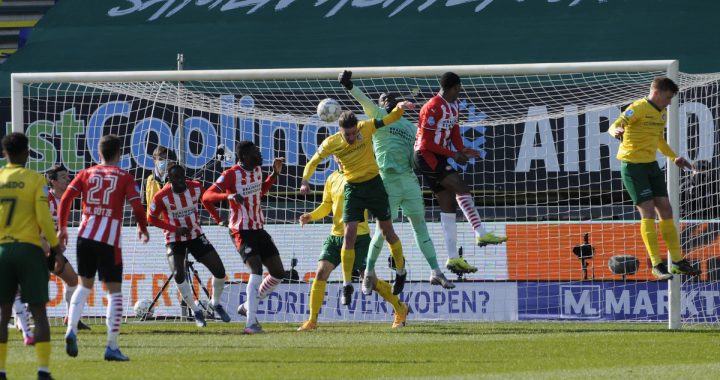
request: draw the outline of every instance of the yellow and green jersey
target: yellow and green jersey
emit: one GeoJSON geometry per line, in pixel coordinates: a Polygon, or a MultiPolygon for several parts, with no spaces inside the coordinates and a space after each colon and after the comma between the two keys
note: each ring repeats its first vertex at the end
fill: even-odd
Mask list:
{"type": "Polygon", "coordinates": [[[331,135],[323,141],[316,152],[306,166],[303,173],[303,180],[309,180],[319,163],[328,156],[335,155],[343,166],[344,175],[348,183],[361,183],[371,179],[379,174],[379,169],[373,152],[372,137],[378,128],[397,122],[404,112],[401,108],[395,108],[390,114],[381,119],[371,119],[358,122],[358,133],[356,141],[352,144],[348,144],[344,139],[341,132],[331,135]]]}
{"type": "MultiPolygon", "coordinates": [[[[310,214],[312,221],[322,219],[332,211],[333,217],[333,224],[331,234],[335,236],[344,236],[343,210],[344,204],[344,189],[346,182],[343,172],[336,170],[327,178],[323,192],[322,203],[314,210],[310,214]]],[[[365,212],[365,220],[358,224],[358,228],[357,235],[364,235],[369,234],[368,215],[367,210],[365,212]]]]}
{"type": "Polygon", "coordinates": [[[658,149],[672,161],[678,156],[670,147],[665,140],[664,133],[667,117],[667,109],[660,109],[647,98],[643,98],[632,103],[608,129],[608,133],[614,135],[615,128],[624,127],[623,137],[616,157],[622,161],[633,163],[649,163],[656,160],[656,153],[658,149]]]}
{"type": "Polygon", "coordinates": [[[19,165],[9,164],[0,169],[0,243],[29,243],[42,247],[40,232],[44,235],[50,246],[56,246],[58,241],[48,202],[48,191],[45,179],[42,175],[19,165]]]}

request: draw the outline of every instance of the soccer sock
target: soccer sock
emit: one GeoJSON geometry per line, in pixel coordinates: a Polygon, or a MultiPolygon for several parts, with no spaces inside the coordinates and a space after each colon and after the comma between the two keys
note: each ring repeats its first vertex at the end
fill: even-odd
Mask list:
{"type": "Polygon", "coordinates": [[[251,273],[248,283],[246,291],[247,297],[247,319],[246,326],[251,326],[257,322],[257,317],[256,317],[258,305],[259,297],[258,298],[259,291],[259,287],[262,281],[262,275],[252,274],[251,273]]]}
{"type": "Polygon", "coordinates": [[[381,230],[378,228],[376,228],[370,243],[366,266],[366,271],[374,271],[375,265],[378,258],[382,250],[383,245],[384,241],[381,230]]]}
{"type": "Polygon", "coordinates": [[[456,213],[441,213],[440,215],[441,223],[445,245],[448,255],[448,259],[454,259],[459,257],[457,249],[457,236],[456,213]]]}
{"type": "Polygon", "coordinates": [[[435,270],[439,268],[439,265],[437,261],[437,254],[432,240],[429,234],[427,226],[425,222],[424,215],[416,215],[412,216],[408,216],[413,230],[416,243],[420,249],[431,269],[435,270]]]}
{"type": "MultiPolygon", "coordinates": [[[[200,307],[195,304],[193,296],[192,289],[189,282],[186,280],[181,283],[175,283],[180,293],[183,300],[187,306],[195,312],[200,312],[200,307]]],[[[216,288],[213,288],[214,293],[216,288]]]]}
{"type": "Polygon", "coordinates": [[[391,254],[395,262],[396,270],[397,275],[403,275],[406,273],[405,268],[405,264],[402,246],[401,242],[399,239],[394,243],[389,245],[391,254]]]}
{"type": "Polygon", "coordinates": [[[349,285],[352,281],[352,270],[354,265],[355,253],[355,249],[347,249],[343,247],[341,250],[341,260],[343,283],[345,285],[349,285]]]}
{"type": "Polygon", "coordinates": [[[655,266],[662,262],[659,252],[659,246],[657,236],[656,228],[654,219],[641,219],[640,227],[641,235],[643,241],[645,245],[652,262],[652,266],[655,266]]]}
{"type": "Polygon", "coordinates": [[[213,305],[217,305],[221,303],[221,297],[224,290],[225,282],[225,278],[217,278],[213,277],[213,281],[212,286],[213,284],[212,303],[213,305]]]}
{"type": "Polygon", "coordinates": [[[0,343],[0,373],[4,373],[5,371],[6,362],[7,358],[7,343],[0,343]]]}
{"type": "Polygon", "coordinates": [[[113,349],[118,349],[118,344],[117,340],[118,338],[122,315],[123,294],[119,292],[117,293],[112,293],[107,296],[108,300],[106,317],[107,333],[107,346],[113,349]]]}
{"type": "Polygon", "coordinates": [[[270,275],[267,276],[265,276],[261,284],[260,284],[258,296],[261,300],[265,298],[283,281],[270,275]]]}
{"type": "Polygon", "coordinates": [[[30,318],[29,313],[25,304],[21,301],[21,297],[18,293],[13,304],[13,309],[15,313],[15,318],[20,326],[24,336],[31,337],[33,336],[32,330],[30,327],[30,318]]]}
{"type": "Polygon", "coordinates": [[[77,286],[70,286],[66,284],[63,285],[65,285],[64,290],[64,300],[65,300],[68,312],[69,312],[70,304],[72,296],[76,290],[77,286]]]}
{"type": "Polygon", "coordinates": [[[51,347],[50,342],[36,342],[34,346],[35,346],[35,350],[38,363],[38,371],[41,371],[49,373],[49,364],[51,351],[51,347]]]}
{"type": "Polygon", "coordinates": [[[672,262],[677,262],[683,260],[678,233],[673,219],[661,219],[659,223],[661,233],[662,237],[666,244],[671,257],[672,262]]]}
{"type": "Polygon", "coordinates": [[[390,284],[385,281],[378,278],[375,285],[375,291],[384,299],[390,303],[393,307],[393,309],[397,311],[400,307],[400,298],[396,295],[392,294],[392,289],[390,284]]]}
{"type": "Polygon", "coordinates": [[[475,206],[473,198],[470,194],[456,194],[456,199],[458,204],[462,210],[466,218],[471,225],[477,236],[484,236],[487,232],[482,226],[479,214],[475,206]]]}
{"type": "Polygon", "coordinates": [[[312,284],[310,296],[310,320],[313,322],[317,322],[318,317],[325,295],[326,283],[328,282],[315,279],[312,284]]]}
{"type": "Polygon", "coordinates": [[[73,294],[71,298],[70,308],[68,313],[69,321],[68,319],[67,333],[76,332],[77,328],[87,297],[91,293],[91,289],[85,288],[84,286],[80,285],[73,294]]]}

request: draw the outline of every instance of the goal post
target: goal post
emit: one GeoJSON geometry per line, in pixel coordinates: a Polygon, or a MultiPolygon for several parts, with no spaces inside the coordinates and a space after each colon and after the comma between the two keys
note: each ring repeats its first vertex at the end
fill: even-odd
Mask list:
{"type": "MultiPolygon", "coordinates": [[[[235,141],[250,139],[262,148],[265,172],[273,157],[286,156],[287,173],[264,202],[268,229],[278,245],[287,270],[296,258],[299,280],[288,282],[266,304],[266,320],[296,322],[306,317],[309,287],[323,240],[330,230],[327,221],[301,229],[295,224],[298,216],[319,204],[324,179],[336,167],[327,160],[312,179],[314,194],[305,198],[297,193],[303,168],[323,138],[338,128],[315,117],[315,105],[324,98],[336,98],[343,108],[362,114],[362,107],[336,82],[340,71],[352,70],[354,84],[374,99],[382,92],[394,92],[420,106],[437,92],[439,76],[450,70],[462,77],[461,127],[465,144],[481,151],[483,156],[463,167],[451,162],[470,187],[487,229],[509,235],[507,245],[475,248],[471,231],[459,213],[458,240],[467,260],[480,270],[463,278],[456,292],[445,292],[427,283],[429,268],[414,241],[410,224],[403,218],[395,222],[408,259],[410,286],[400,299],[410,304],[418,320],[602,320],[667,321],[671,330],[691,322],[715,322],[720,310],[704,299],[718,290],[718,278],[707,274],[699,281],[678,276],[667,285],[653,280],[639,233],[636,211],[621,187],[616,153],[617,143],[604,132],[625,106],[646,95],[653,77],[665,74],[679,84],[681,91],[668,108],[667,139],[674,151],[693,159],[714,160],[714,140],[708,144],[701,135],[717,121],[718,74],[681,74],[676,60],[491,65],[107,72],[12,73],[12,130],[37,134],[30,165],[43,172],[50,162],[70,164],[71,173],[94,163],[93,135],[119,133],[126,143],[123,165],[141,182],[152,170],[151,150],[163,144],[185,161],[190,173],[208,184],[231,164],[235,141]],[[609,271],[607,261],[624,257],[634,258],[637,266],[631,274],[609,271]],[[595,256],[583,257],[573,250],[582,246],[585,234],[595,256]],[[215,157],[221,144],[228,155],[215,157]],[[683,294],[697,297],[686,301],[683,294]]],[[[127,230],[122,237],[127,254],[128,310],[135,299],[152,297],[164,273],[162,237],[155,229],[151,249],[134,243],[127,230]]],[[[353,310],[340,305],[338,289],[329,287],[320,320],[384,320],[389,313],[380,300],[357,295],[353,310]]],[[[222,230],[208,226],[206,233],[223,258],[229,275],[228,302],[240,303],[247,271],[222,230]]],[[[668,191],[677,224],[688,224],[683,215],[687,203],[680,194],[681,180],[688,176],[666,162],[668,191]]],[[[426,217],[441,267],[447,257],[437,205],[426,190],[426,217]]],[[[699,247],[694,260],[706,270],[715,269],[713,243],[699,247]]],[[[174,318],[179,316],[173,294],[163,296],[158,311],[174,318]]],[[[378,269],[380,278],[391,279],[389,267],[378,269]]],[[[405,116],[415,123],[417,110],[405,116]]],[[[332,273],[331,282],[338,281],[340,273],[332,273]]]]}

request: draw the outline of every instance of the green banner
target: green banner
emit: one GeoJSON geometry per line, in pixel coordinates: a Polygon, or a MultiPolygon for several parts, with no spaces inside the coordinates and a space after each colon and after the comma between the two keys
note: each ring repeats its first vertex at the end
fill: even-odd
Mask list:
{"type": "Polygon", "coordinates": [[[693,0],[289,0],[62,0],[49,10],[33,31],[27,45],[0,67],[0,97],[9,95],[9,72],[175,69],[177,53],[185,53],[185,69],[202,69],[477,64],[658,59],[680,59],[682,72],[718,72],[720,36],[714,29],[716,15],[720,13],[720,2],[693,0]]]}

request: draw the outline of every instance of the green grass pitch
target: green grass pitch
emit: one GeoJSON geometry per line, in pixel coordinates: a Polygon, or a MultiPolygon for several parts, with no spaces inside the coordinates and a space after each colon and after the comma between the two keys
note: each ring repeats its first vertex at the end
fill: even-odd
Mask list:
{"type": "MultiPolygon", "coordinates": [[[[94,326],[91,332],[82,331],[79,336],[80,355],[70,359],[64,352],[63,329],[53,328],[51,369],[56,379],[226,379],[275,378],[279,379],[410,378],[519,378],[548,379],[669,378],[716,379],[720,370],[720,330],[716,328],[687,328],[681,331],[668,331],[664,324],[641,324],[567,323],[413,323],[398,331],[392,331],[387,324],[321,324],[318,331],[301,333],[295,331],[297,324],[265,324],[266,335],[242,336],[242,325],[213,323],[204,329],[198,329],[191,323],[165,324],[123,324],[120,338],[121,349],[132,359],[129,363],[106,362],[102,360],[105,343],[105,326],[94,326]]],[[[7,369],[9,379],[30,379],[35,374],[35,354],[32,348],[22,346],[19,331],[10,331],[9,355],[7,369]]]]}

